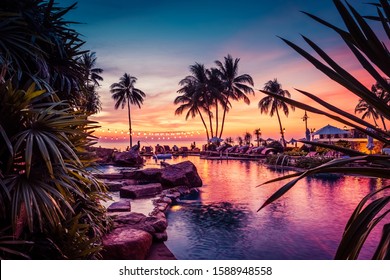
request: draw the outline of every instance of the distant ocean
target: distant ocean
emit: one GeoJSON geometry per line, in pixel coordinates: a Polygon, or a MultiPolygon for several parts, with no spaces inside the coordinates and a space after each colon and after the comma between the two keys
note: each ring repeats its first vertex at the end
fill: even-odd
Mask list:
{"type": "MultiPolygon", "coordinates": [[[[197,147],[201,149],[203,145],[207,143],[206,139],[200,138],[191,137],[191,138],[163,140],[139,139],[135,136],[133,139],[133,145],[137,144],[137,141],[140,140],[141,149],[144,146],[151,146],[154,148],[157,144],[162,145],[169,145],[171,148],[175,145],[179,147],[186,147],[190,148],[191,145],[194,141],[197,147]]],[[[109,148],[115,148],[119,150],[124,151],[129,145],[129,139],[108,139],[100,138],[94,146],[98,147],[109,148]]]]}

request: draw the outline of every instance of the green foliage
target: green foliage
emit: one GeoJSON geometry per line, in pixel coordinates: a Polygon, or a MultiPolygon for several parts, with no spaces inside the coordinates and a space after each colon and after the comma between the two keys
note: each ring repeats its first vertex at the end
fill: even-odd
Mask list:
{"type": "Polygon", "coordinates": [[[17,0],[2,0],[0,6],[0,83],[13,78],[16,86],[21,87],[27,84],[35,83],[38,88],[56,92],[60,99],[68,100],[72,106],[83,109],[89,113],[98,112],[100,104],[95,85],[87,82],[89,77],[86,73],[96,74],[101,72],[99,68],[92,68],[95,62],[93,58],[85,63],[85,57],[89,52],[81,49],[85,42],[80,38],[80,34],[74,29],[69,26],[76,23],[67,21],[63,18],[75,7],[76,3],[68,7],[60,7],[52,0],[17,0]]]}
{"type": "MultiPolygon", "coordinates": [[[[313,15],[306,13],[308,16],[338,33],[355,58],[359,61],[362,66],[385,92],[389,92],[390,86],[387,81],[390,74],[390,54],[386,47],[387,43],[381,41],[363,17],[350,4],[345,5],[339,0],[334,0],[335,5],[345,24],[347,32],[313,15]],[[382,77],[382,73],[387,77],[382,77]]],[[[390,157],[382,155],[365,155],[357,151],[351,150],[347,147],[307,141],[300,141],[304,143],[331,149],[345,153],[351,157],[332,160],[317,167],[311,168],[303,172],[299,172],[268,181],[261,185],[281,180],[294,178],[283,186],[266,200],[259,210],[281,197],[301,179],[307,176],[319,173],[333,173],[350,174],[382,178],[390,178],[390,157]]],[[[361,249],[373,228],[390,213],[390,196],[385,193],[389,186],[385,186],[369,194],[359,203],[346,226],[335,257],[337,259],[357,259],[361,249]]],[[[281,39],[330,78],[346,88],[366,103],[384,120],[390,120],[390,112],[389,97],[368,89],[357,79],[338,64],[323,50],[311,40],[303,36],[303,38],[322,60],[316,58],[292,42],[281,39]]],[[[323,100],[314,94],[301,90],[296,90],[327,109],[327,111],[316,108],[276,94],[268,91],[262,91],[267,94],[304,110],[319,114],[324,115],[348,126],[352,127],[386,144],[390,144],[390,134],[356,116],[349,113],[323,100]],[[367,126],[371,130],[366,130],[367,126]]],[[[379,20],[383,27],[383,33],[390,39],[390,4],[385,0],[381,0],[376,4],[378,16],[366,18],[379,20]]],[[[390,258],[390,236],[389,223],[384,226],[382,237],[373,256],[374,259],[390,258]]]]}
{"type": "Polygon", "coordinates": [[[0,84],[0,114],[9,116],[0,120],[1,135],[0,142],[0,227],[6,228],[0,237],[12,236],[14,244],[23,245],[23,242],[30,245],[28,251],[11,251],[0,244],[0,257],[11,257],[11,253],[17,256],[43,258],[94,258],[100,247],[100,241],[109,224],[104,210],[99,201],[105,199],[105,186],[84,169],[94,163],[91,156],[86,149],[93,139],[90,132],[94,125],[85,115],[77,112],[64,102],[51,101],[59,98],[42,90],[35,90],[34,83],[26,90],[15,89],[10,81],[0,84]],[[54,250],[47,256],[34,255],[43,249],[38,248],[40,243],[36,240],[52,240],[54,250]],[[66,232],[66,242],[55,243],[58,232],[66,232]],[[84,247],[91,254],[81,254],[77,244],[84,247]],[[65,254],[63,250],[78,250],[65,254]]]}

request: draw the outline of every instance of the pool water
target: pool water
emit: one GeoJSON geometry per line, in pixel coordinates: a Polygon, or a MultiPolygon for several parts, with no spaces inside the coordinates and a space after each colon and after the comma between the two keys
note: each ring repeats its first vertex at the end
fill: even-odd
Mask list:
{"type": "MultiPolygon", "coordinates": [[[[197,157],[171,159],[170,163],[190,159],[196,166],[204,184],[199,191],[181,199],[168,213],[168,240],[166,244],[178,259],[186,260],[205,259],[280,259],[285,260],[298,259],[332,259],[336,251],[346,223],[358,202],[369,192],[380,188],[384,183],[381,179],[350,176],[340,176],[332,174],[310,177],[302,180],[285,195],[277,201],[258,212],[260,205],[275,191],[284,184],[279,182],[259,187],[255,186],[270,179],[293,172],[273,170],[256,161],[224,160],[208,160],[197,157]]],[[[381,225],[370,235],[360,255],[360,259],[370,259],[374,251],[381,232],[381,225]]]]}
{"type": "MultiPolygon", "coordinates": [[[[212,160],[200,159],[197,155],[166,160],[167,163],[176,163],[187,159],[195,164],[204,184],[198,191],[182,198],[177,204],[173,205],[167,214],[168,224],[166,245],[178,259],[185,260],[208,259],[212,260],[225,259],[248,259],[315,260],[333,259],[343,232],[345,225],[356,206],[364,196],[386,184],[389,185],[389,181],[385,182],[380,179],[363,177],[328,174],[305,178],[300,181],[283,197],[258,212],[258,209],[266,199],[286,182],[278,182],[258,187],[256,186],[270,179],[289,174],[294,171],[277,170],[271,169],[256,161],[228,160],[212,160]]],[[[380,236],[383,224],[390,222],[388,217],[369,236],[360,255],[360,259],[371,259],[380,236]]],[[[144,200],[139,207],[142,212],[148,212],[149,202],[144,200]]],[[[161,166],[151,159],[146,162],[145,168],[161,166]]],[[[115,167],[107,167],[109,172],[118,172],[115,167]]]]}

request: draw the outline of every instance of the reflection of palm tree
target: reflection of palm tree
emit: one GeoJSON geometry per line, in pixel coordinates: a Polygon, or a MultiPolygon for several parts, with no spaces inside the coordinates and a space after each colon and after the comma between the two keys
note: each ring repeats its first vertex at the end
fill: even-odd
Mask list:
{"type": "MultiPolygon", "coordinates": [[[[279,109],[283,110],[284,113],[287,117],[289,113],[289,106],[293,110],[295,110],[295,107],[286,103],[283,101],[275,98],[271,96],[267,96],[259,101],[258,106],[261,112],[267,114],[269,113],[271,117],[276,113],[278,120],[280,128],[281,137],[283,142],[284,147],[286,147],[286,144],[284,136],[284,130],[282,126],[279,113],[279,109]]],[[[291,97],[290,93],[286,90],[283,90],[280,83],[279,84],[276,78],[271,81],[271,80],[267,82],[263,88],[263,90],[276,94],[283,97],[291,97]]]]}
{"type": "Polygon", "coordinates": [[[221,130],[219,136],[221,138],[223,132],[226,114],[228,110],[229,103],[229,99],[238,100],[242,99],[247,104],[251,103],[247,95],[248,93],[254,94],[253,88],[249,87],[254,85],[253,80],[251,76],[247,74],[243,74],[238,76],[238,64],[240,59],[237,58],[233,60],[232,56],[228,55],[227,57],[224,57],[224,62],[219,61],[215,61],[216,65],[218,66],[218,70],[220,78],[224,87],[224,91],[223,94],[225,95],[224,110],[221,127],[221,130]]]}
{"type": "Polygon", "coordinates": [[[110,88],[110,92],[112,93],[112,98],[116,101],[115,105],[115,109],[117,109],[121,106],[123,110],[127,102],[128,112],[129,127],[130,139],[130,147],[132,147],[132,134],[131,117],[130,104],[137,105],[140,109],[145,96],[146,96],[144,92],[134,87],[137,80],[137,78],[130,75],[126,73],[120,78],[120,82],[112,84],[110,88]]]}

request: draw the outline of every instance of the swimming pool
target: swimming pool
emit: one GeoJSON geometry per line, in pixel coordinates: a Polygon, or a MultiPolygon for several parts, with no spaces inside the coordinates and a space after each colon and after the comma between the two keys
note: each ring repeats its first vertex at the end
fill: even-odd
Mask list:
{"type": "MultiPolygon", "coordinates": [[[[329,174],[303,179],[297,185],[278,201],[257,212],[260,205],[277,189],[281,186],[282,182],[256,187],[259,183],[293,171],[272,170],[257,161],[223,160],[208,160],[197,157],[188,157],[196,166],[204,184],[200,191],[182,199],[168,212],[168,240],[166,244],[178,259],[284,259],[332,259],[335,253],[347,220],[359,201],[369,192],[379,188],[382,184],[381,179],[349,176],[341,176],[329,174]]],[[[373,231],[360,255],[360,259],[370,259],[381,231],[380,227],[373,231]]],[[[183,157],[169,161],[174,162],[183,160],[183,157]]]]}

